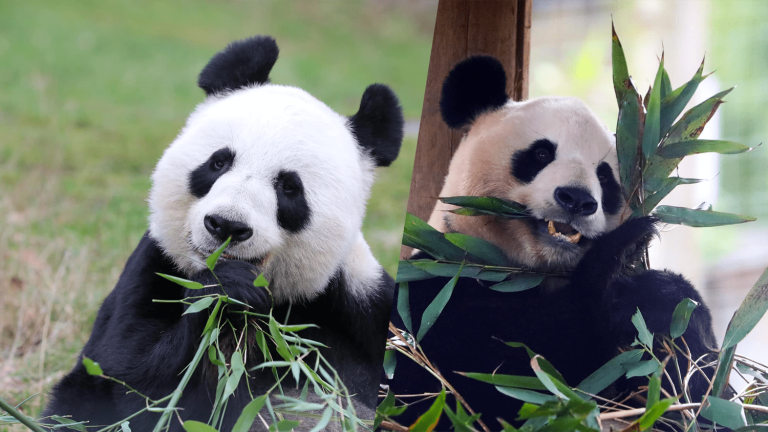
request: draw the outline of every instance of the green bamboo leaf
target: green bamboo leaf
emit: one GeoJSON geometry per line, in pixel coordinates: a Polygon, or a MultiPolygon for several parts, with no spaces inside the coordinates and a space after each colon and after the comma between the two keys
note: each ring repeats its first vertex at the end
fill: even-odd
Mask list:
{"type": "Polygon", "coordinates": [[[383,365],[385,374],[388,379],[393,379],[396,367],[397,362],[396,351],[394,350],[386,350],[385,352],[383,365]]]}
{"type": "Polygon", "coordinates": [[[218,358],[216,346],[212,344],[208,348],[208,356],[211,363],[217,366],[226,366],[226,364],[220,360],[218,358]]]}
{"type": "Polygon", "coordinates": [[[460,274],[462,268],[461,266],[456,274],[441,290],[427,307],[422,315],[420,327],[417,336],[417,341],[420,341],[433,325],[439,317],[451,296],[460,274]]]}
{"type": "Polygon", "coordinates": [[[190,305],[183,314],[189,314],[196,313],[208,308],[212,304],[215,299],[214,297],[205,297],[190,305]]]}
{"type": "Polygon", "coordinates": [[[183,423],[183,429],[188,432],[218,432],[216,429],[204,423],[197,421],[192,420],[188,420],[183,423]]]}
{"type": "Polygon", "coordinates": [[[494,197],[460,196],[454,197],[441,197],[439,198],[443,203],[457,206],[460,209],[451,210],[452,213],[468,216],[476,216],[485,215],[496,216],[508,219],[526,217],[530,217],[525,206],[519,203],[494,197]]]}
{"type": "Polygon", "coordinates": [[[613,83],[617,101],[625,99],[628,87],[631,87],[627,64],[623,49],[612,22],[612,61],[613,83]]]}
{"type": "Polygon", "coordinates": [[[467,377],[473,379],[490,384],[506,387],[519,388],[535,390],[546,390],[546,388],[537,377],[498,374],[472,373],[456,372],[459,374],[467,377]]]}
{"type": "Polygon", "coordinates": [[[670,331],[670,335],[673,339],[682,336],[687,328],[691,315],[695,308],[700,304],[695,301],[686,298],[677,305],[673,313],[670,331]]]}
{"type": "Polygon", "coordinates": [[[465,252],[446,239],[443,234],[436,230],[424,221],[407,212],[404,227],[402,243],[404,245],[418,249],[428,253],[437,259],[460,262],[464,259],[465,252]]]}
{"type": "Polygon", "coordinates": [[[753,148],[736,142],[720,140],[710,140],[697,139],[667,144],[659,151],[659,156],[665,159],[669,159],[682,158],[689,155],[712,152],[722,154],[737,154],[753,150],[753,148]]]}
{"type": "Polygon", "coordinates": [[[84,356],[82,362],[82,363],[86,369],[86,371],[89,375],[98,376],[104,375],[103,371],[98,363],[89,358],[84,356]]]}
{"type": "Polygon", "coordinates": [[[320,327],[315,324],[295,324],[285,325],[277,323],[277,327],[281,330],[285,332],[297,332],[311,327],[315,328],[319,328],[320,327]]]}
{"type": "Polygon", "coordinates": [[[555,397],[534,391],[516,388],[496,386],[496,389],[501,393],[521,401],[539,405],[557,400],[555,397]]]}
{"type": "Polygon", "coordinates": [[[507,265],[508,261],[503,251],[494,245],[482,239],[459,233],[447,233],[443,236],[450,242],[469,253],[481,259],[484,263],[492,265],[501,266],[507,265]]]}
{"type": "MultiPolygon", "coordinates": [[[[546,372],[542,366],[541,362],[544,358],[539,355],[535,355],[531,360],[531,366],[534,372],[546,389],[561,399],[570,400],[581,400],[581,396],[575,392],[559,379],[546,372]]],[[[551,366],[548,361],[544,364],[551,366]]]]}
{"type": "Polygon", "coordinates": [[[647,196],[643,202],[641,207],[634,212],[633,217],[640,217],[648,214],[676,187],[681,184],[685,184],[696,183],[700,181],[696,179],[686,179],[678,177],[669,177],[660,182],[661,186],[655,193],[647,196]]]}
{"type": "Polygon", "coordinates": [[[411,334],[413,335],[411,314],[409,302],[409,288],[408,283],[400,283],[398,287],[398,295],[397,310],[407,330],[411,334]]]}
{"type": "Polygon", "coordinates": [[[641,361],[637,363],[628,370],[625,377],[629,378],[641,376],[646,376],[656,371],[658,367],[659,363],[655,360],[648,360],[644,361],[641,361]]]}
{"type": "Polygon", "coordinates": [[[669,398],[661,401],[656,404],[650,409],[645,412],[645,413],[637,422],[639,425],[639,430],[643,431],[651,428],[656,421],[672,404],[676,402],[676,398],[669,398]]]}
{"type": "Polygon", "coordinates": [[[647,161],[655,153],[660,141],[660,112],[661,98],[660,94],[662,83],[662,77],[664,69],[664,53],[662,53],[661,59],[650,95],[645,121],[642,144],[643,153],[647,161]]]}
{"type": "Polygon", "coordinates": [[[444,412],[449,418],[455,432],[477,432],[473,425],[482,414],[478,413],[471,416],[466,413],[459,402],[457,401],[457,406],[455,414],[446,403],[444,407],[444,412]]]}
{"type": "Polygon", "coordinates": [[[410,261],[406,260],[400,260],[398,265],[396,281],[399,283],[404,283],[421,280],[433,278],[433,275],[425,271],[419,269],[413,266],[410,261]]]}
{"type": "Polygon", "coordinates": [[[718,356],[717,368],[714,379],[711,395],[716,396],[722,395],[727,386],[734,359],[736,345],[727,348],[721,349],[720,353],[718,356]]]}
{"type": "Polygon", "coordinates": [[[260,364],[250,369],[251,371],[265,368],[274,367],[288,367],[290,366],[294,363],[290,361],[268,361],[260,364]]]}
{"type": "Polygon", "coordinates": [[[421,415],[413,425],[408,429],[412,432],[429,432],[433,431],[439,420],[445,404],[445,390],[441,390],[441,391],[427,412],[421,415]]]}
{"type": "Polygon", "coordinates": [[[213,329],[216,324],[219,311],[223,302],[221,297],[219,297],[215,306],[206,323],[206,325],[203,331],[203,335],[207,335],[210,330],[213,329]]]}
{"type": "Polygon", "coordinates": [[[632,318],[632,322],[638,331],[638,337],[640,342],[650,349],[652,349],[653,343],[653,334],[648,331],[647,327],[641,312],[638,307],[636,314],[632,318]]]}
{"type": "Polygon", "coordinates": [[[734,346],[742,340],[753,329],[768,310],[768,269],[766,269],[753,286],[734,315],[729,324],[727,329],[722,348],[729,348],[734,346]]]}
{"type": "Polygon", "coordinates": [[[660,129],[663,137],[691,99],[701,81],[707,77],[702,75],[704,63],[703,59],[701,65],[691,80],[674,91],[668,92],[662,98],[660,117],[660,129]]]}
{"type": "Polygon", "coordinates": [[[324,430],[330,421],[333,413],[333,409],[329,406],[324,409],[322,416],[318,422],[315,426],[310,432],[319,432],[324,430]]]}
{"type": "Polygon", "coordinates": [[[270,316],[269,326],[270,334],[275,341],[277,350],[280,355],[287,361],[291,361],[293,358],[285,340],[279,330],[277,321],[275,320],[273,316],[270,316]]]}
{"type": "Polygon", "coordinates": [[[267,287],[269,284],[267,280],[264,276],[263,274],[259,274],[257,278],[255,279],[253,283],[254,287],[267,287]]]}
{"type": "Polygon", "coordinates": [[[712,396],[708,396],[705,407],[701,411],[701,415],[705,418],[718,424],[732,429],[736,429],[747,426],[744,410],[741,404],[731,401],[712,396]]]}
{"type": "Polygon", "coordinates": [[[756,219],[752,217],[728,213],[710,211],[668,206],[658,206],[652,214],[665,223],[682,225],[694,227],[706,227],[736,224],[754,221],[756,219]]]}
{"type": "Polygon", "coordinates": [[[83,432],[86,432],[86,427],[85,429],[84,421],[75,421],[69,418],[56,415],[52,415],[51,419],[59,423],[59,425],[52,427],[53,430],[59,429],[63,429],[65,424],[67,429],[71,429],[83,432]]]}
{"type": "Polygon", "coordinates": [[[519,274],[515,275],[512,275],[509,280],[504,281],[493,285],[489,288],[492,290],[502,292],[518,292],[530,289],[539,286],[543,280],[545,276],[540,274],[519,274]]]}
{"type": "Polygon", "coordinates": [[[679,185],[691,184],[695,184],[705,181],[701,179],[685,178],[675,176],[673,177],[669,177],[658,179],[644,179],[644,187],[645,191],[650,192],[656,192],[662,189],[667,188],[672,184],[670,190],[679,185]]]}
{"type": "Polygon", "coordinates": [[[583,392],[596,395],[605,389],[626,373],[627,371],[623,365],[635,362],[641,358],[644,350],[635,350],[627,351],[620,354],[609,361],[580,383],[577,388],[583,392]]]}
{"type": "Polygon", "coordinates": [[[230,360],[231,366],[231,373],[228,378],[225,387],[223,398],[226,401],[229,396],[235,391],[245,370],[245,368],[242,359],[242,355],[240,351],[235,351],[232,355],[230,360]]]}
{"type": "Polygon", "coordinates": [[[265,394],[254,399],[245,406],[231,432],[248,432],[265,403],[268,396],[265,394]]]}
{"type": "Polygon", "coordinates": [[[269,432],[290,432],[292,431],[301,424],[300,421],[292,420],[281,420],[276,423],[269,426],[269,432]]]}
{"type": "MultiPolygon", "coordinates": [[[[562,376],[551,363],[542,356],[538,356],[537,363],[538,367],[545,372],[559,381],[565,384],[565,380],[562,376]]],[[[530,349],[526,344],[517,342],[504,342],[505,345],[515,348],[524,348],[531,360],[538,355],[530,349]]]]}
{"type": "MultiPolygon", "coordinates": [[[[722,98],[732,90],[732,88],[715,95],[687,111],[678,122],[673,125],[664,140],[661,146],[661,151],[667,145],[678,142],[694,140],[698,138],[705,126],[723,102],[722,98]]],[[[662,179],[668,177],[678,165],[682,159],[680,158],[668,159],[663,158],[658,155],[654,155],[654,157],[647,161],[643,176],[646,181],[649,179],[662,179]]]]}
{"type": "Polygon", "coordinates": [[[231,237],[228,237],[223,244],[206,259],[206,264],[209,269],[213,271],[218,260],[221,255],[226,248],[229,244],[231,240],[231,237]]]}
{"type": "Polygon", "coordinates": [[[198,282],[192,281],[178,277],[165,274],[161,273],[156,273],[157,275],[177,284],[189,289],[201,289],[205,287],[198,282]]]}
{"type": "Polygon", "coordinates": [[[665,69],[662,69],[661,85],[660,90],[660,96],[662,103],[668,94],[672,93],[672,89],[670,77],[665,69]]]}
{"type": "Polygon", "coordinates": [[[660,397],[661,385],[661,376],[664,371],[664,364],[656,363],[656,371],[654,371],[649,380],[649,384],[647,394],[647,400],[646,407],[648,411],[655,405],[659,402],[660,397]]]}

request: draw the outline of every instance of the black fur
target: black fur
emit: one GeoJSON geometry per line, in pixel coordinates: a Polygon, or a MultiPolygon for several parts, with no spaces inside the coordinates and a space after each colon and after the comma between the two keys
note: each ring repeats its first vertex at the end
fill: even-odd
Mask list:
{"type": "Polygon", "coordinates": [[[279,50],[274,39],[269,36],[256,36],[233,42],[223,50],[214,55],[201,72],[198,79],[198,86],[204,90],[208,96],[215,94],[256,84],[263,84],[269,81],[269,74],[278,57],[279,50]]]}
{"type": "Polygon", "coordinates": [[[303,185],[299,174],[293,171],[280,171],[275,179],[273,184],[276,192],[278,208],[277,211],[277,219],[278,223],[282,228],[292,232],[297,232],[303,229],[309,223],[311,212],[305,197],[303,185]]]}
{"type": "MultiPolygon", "coordinates": [[[[89,420],[89,426],[111,424],[145,407],[145,400],[115,382],[88,375],[82,363],[82,357],[86,356],[99,363],[105,374],[123,381],[147,396],[158,399],[171,393],[179,383],[184,367],[190,362],[199,343],[208,316],[206,312],[183,315],[184,307],[177,303],[153,303],[152,299],[170,300],[222,291],[219,287],[190,291],[156,275],[157,272],[183,277],[147,232],[129,259],[117,285],[101,305],[92,333],[75,366],[52,390],[50,403],[42,415],[71,415],[75,421],[89,420]]],[[[302,335],[331,347],[322,353],[337,370],[354,397],[370,407],[375,406],[384,342],[394,283],[385,271],[364,305],[353,297],[345,287],[340,271],[317,298],[305,303],[292,305],[289,322],[296,324],[316,323],[321,328],[301,331],[302,335]]],[[[252,286],[258,272],[250,263],[222,259],[214,269],[227,294],[250,305],[254,312],[269,313],[270,299],[265,289],[252,286]]],[[[204,372],[211,365],[206,355],[183,393],[178,405],[184,409],[178,412],[182,419],[207,422],[215,399],[216,381],[204,372]]],[[[227,405],[222,431],[230,431],[243,408],[250,400],[244,379],[227,405]]],[[[158,421],[160,414],[147,412],[129,420],[132,430],[147,431],[158,421]]],[[[250,389],[257,392],[275,381],[270,372],[253,371],[250,389]]],[[[285,322],[289,305],[277,305],[272,313],[279,322],[285,322]]],[[[209,271],[191,278],[206,285],[217,283],[209,271]]],[[[174,418],[170,431],[182,431],[181,425],[174,418]]],[[[236,314],[234,322],[242,326],[242,314],[236,314]]],[[[251,354],[252,362],[261,361],[260,356],[251,354]]]]}
{"type": "Polygon", "coordinates": [[[506,104],[509,98],[506,92],[506,73],[501,63],[495,58],[488,56],[474,56],[466,59],[456,65],[449,73],[445,79],[442,90],[440,105],[441,114],[446,124],[452,128],[460,128],[471,123],[482,113],[500,108],[506,104]]]}
{"type": "Polygon", "coordinates": [[[596,172],[602,188],[602,199],[601,201],[604,212],[611,214],[615,214],[620,210],[622,203],[622,195],[621,188],[613,174],[611,167],[605,161],[599,164],[596,172]]]}
{"type": "Polygon", "coordinates": [[[188,181],[190,191],[196,198],[201,198],[208,194],[215,182],[230,169],[234,162],[235,156],[235,152],[228,147],[224,147],[215,152],[203,163],[190,173],[188,181]]]}
{"type": "Polygon", "coordinates": [[[540,139],[532,143],[527,149],[516,151],[512,157],[511,168],[513,176],[523,183],[530,183],[538,174],[542,170],[554,160],[556,156],[557,145],[548,139],[540,139]]]}
{"type": "Polygon", "coordinates": [[[401,106],[397,97],[389,87],[383,84],[372,84],[366,88],[361,100],[358,112],[349,118],[349,127],[360,145],[368,150],[380,167],[388,166],[398,157],[404,133],[403,129],[404,123],[401,106]]]}
{"type": "MultiPolygon", "coordinates": [[[[710,313],[698,293],[683,277],[666,271],[644,270],[633,264],[645,245],[656,234],[654,218],[645,217],[628,221],[617,229],[598,238],[574,270],[573,275],[564,287],[548,289],[538,288],[516,293],[502,293],[487,289],[490,284],[469,278],[460,278],[445,309],[421,342],[424,353],[493,430],[501,428],[493,419],[500,417],[508,421],[514,420],[521,405],[519,401],[499,394],[492,386],[459,375],[453,372],[476,372],[534,376],[525,350],[507,347],[493,337],[509,342],[522,342],[551,362],[571,385],[575,386],[632,342],[637,333],[630,320],[640,308],[650,331],[659,334],[668,333],[673,309],[685,297],[700,302],[684,335],[694,358],[714,351],[715,344],[710,313]]],[[[398,361],[394,379],[388,383],[396,394],[415,394],[441,391],[439,382],[411,360],[398,361]]],[[[440,277],[409,284],[411,316],[415,327],[425,308],[449,279],[440,277]]],[[[410,407],[404,416],[395,419],[407,426],[428,407],[429,401],[410,407]]],[[[704,394],[708,384],[699,374],[692,386],[695,400],[704,394]]],[[[631,384],[621,379],[617,387],[604,392],[627,390],[631,384]]],[[[404,328],[399,314],[394,310],[392,320],[398,328],[404,328]]],[[[451,424],[444,419],[436,429],[448,430],[451,424]]],[[[423,252],[413,258],[430,258],[423,252]]],[[[673,374],[673,361],[667,371],[673,374]]],[[[688,364],[681,356],[681,364],[688,364]]]]}

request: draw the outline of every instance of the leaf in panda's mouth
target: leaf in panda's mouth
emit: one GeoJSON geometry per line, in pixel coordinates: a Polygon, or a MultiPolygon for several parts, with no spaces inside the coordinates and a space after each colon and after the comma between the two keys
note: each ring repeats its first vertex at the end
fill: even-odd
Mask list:
{"type": "Polygon", "coordinates": [[[238,257],[227,253],[222,253],[222,257],[233,260],[238,260],[248,262],[256,266],[260,266],[264,264],[269,257],[269,253],[261,257],[247,259],[238,257]]]}
{"type": "Polygon", "coordinates": [[[557,222],[549,220],[551,221],[547,221],[548,225],[548,231],[550,235],[554,237],[559,239],[563,239],[573,244],[577,244],[581,238],[582,234],[576,230],[570,225],[566,223],[557,222]]]}

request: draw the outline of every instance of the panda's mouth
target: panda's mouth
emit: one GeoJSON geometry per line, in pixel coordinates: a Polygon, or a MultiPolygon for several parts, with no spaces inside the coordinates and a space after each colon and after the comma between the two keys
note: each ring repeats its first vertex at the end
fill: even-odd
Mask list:
{"type": "Polygon", "coordinates": [[[222,253],[222,257],[226,259],[237,260],[247,262],[257,267],[262,267],[269,260],[270,254],[268,253],[263,256],[254,258],[242,258],[235,255],[230,254],[226,253],[222,253]]]}
{"type": "Polygon", "coordinates": [[[546,229],[548,234],[558,240],[570,243],[571,244],[578,244],[582,237],[581,233],[569,224],[564,222],[559,222],[551,220],[540,220],[539,222],[546,225],[546,229]]]}

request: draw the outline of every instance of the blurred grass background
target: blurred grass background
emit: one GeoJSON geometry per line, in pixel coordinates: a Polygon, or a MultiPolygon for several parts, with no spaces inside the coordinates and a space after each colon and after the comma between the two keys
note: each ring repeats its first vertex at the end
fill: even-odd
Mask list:
{"type": "MultiPolygon", "coordinates": [[[[282,52],[271,76],[273,82],[302,87],[343,115],[354,114],[366,85],[375,82],[389,83],[400,97],[407,120],[418,125],[430,51],[436,3],[393,1],[360,2],[342,1],[171,1],[127,0],[60,2],[31,0],[20,2],[0,2],[0,300],[0,397],[16,404],[37,391],[42,395],[25,405],[25,412],[34,416],[45,402],[44,392],[72,366],[89,333],[99,304],[113,286],[127,258],[146,229],[148,213],[146,203],[150,173],[165,147],[173,140],[189,114],[205,95],[196,85],[196,76],[211,56],[233,40],[257,34],[274,35],[282,52]]],[[[376,257],[395,274],[415,146],[415,134],[405,140],[400,157],[391,167],[381,170],[370,201],[364,231],[376,257]]]]}

